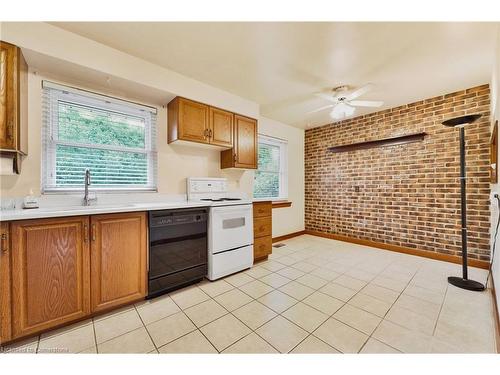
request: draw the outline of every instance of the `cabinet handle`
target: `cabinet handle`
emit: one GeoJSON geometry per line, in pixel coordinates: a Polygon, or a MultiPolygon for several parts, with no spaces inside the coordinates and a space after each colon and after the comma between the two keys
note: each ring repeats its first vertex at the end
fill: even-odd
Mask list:
{"type": "Polygon", "coordinates": [[[212,129],[210,129],[209,132],[209,137],[212,138],[212,129]]]}
{"type": "Polygon", "coordinates": [[[237,157],[235,153],[233,156],[233,161],[236,162],[237,161],[237,157]]]}
{"type": "Polygon", "coordinates": [[[88,242],[89,234],[88,230],[88,226],[86,223],[84,226],[84,242],[88,242]]]}
{"type": "Polygon", "coordinates": [[[96,233],[95,235],[96,229],[95,224],[92,224],[92,241],[95,241],[96,239],[96,233]]]}
{"type": "Polygon", "coordinates": [[[9,236],[5,233],[2,233],[0,237],[0,248],[2,253],[6,253],[8,250],[8,246],[4,244],[7,241],[8,237],[9,236]]]}
{"type": "Polygon", "coordinates": [[[204,131],[204,138],[208,138],[209,137],[208,133],[209,135],[209,131],[210,130],[206,129],[204,131]]]}

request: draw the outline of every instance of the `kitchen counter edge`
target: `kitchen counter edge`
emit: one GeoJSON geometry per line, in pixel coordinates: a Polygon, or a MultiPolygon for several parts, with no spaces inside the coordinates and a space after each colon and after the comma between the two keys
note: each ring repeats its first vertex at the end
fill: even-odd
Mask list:
{"type": "Polygon", "coordinates": [[[193,208],[202,207],[210,207],[211,204],[196,202],[185,202],[151,203],[142,203],[126,204],[122,206],[111,207],[87,206],[83,206],[80,208],[68,210],[64,210],[64,207],[56,207],[32,209],[24,209],[6,210],[0,211],[0,222],[34,219],[90,215],[145,211],[151,211],[171,209],[193,208]]]}

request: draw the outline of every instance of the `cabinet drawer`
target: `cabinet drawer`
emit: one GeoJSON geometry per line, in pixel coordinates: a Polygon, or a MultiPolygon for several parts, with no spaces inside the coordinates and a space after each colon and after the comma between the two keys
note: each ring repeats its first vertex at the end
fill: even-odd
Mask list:
{"type": "Polygon", "coordinates": [[[254,259],[258,259],[267,256],[272,253],[272,240],[271,236],[266,236],[264,237],[256,238],[254,241],[254,259]]]}
{"type": "Polygon", "coordinates": [[[253,203],[253,214],[254,218],[260,217],[271,216],[272,210],[272,202],[268,201],[264,202],[253,203]]]}
{"type": "Polygon", "coordinates": [[[272,228],[272,221],[270,215],[269,217],[255,218],[254,219],[254,237],[256,237],[271,236],[272,228]]]}

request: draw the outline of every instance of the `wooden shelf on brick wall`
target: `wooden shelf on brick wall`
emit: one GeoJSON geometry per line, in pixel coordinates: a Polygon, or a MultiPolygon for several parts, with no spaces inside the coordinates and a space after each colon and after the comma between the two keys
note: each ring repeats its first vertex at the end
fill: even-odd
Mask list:
{"type": "Polygon", "coordinates": [[[329,147],[328,151],[335,153],[346,152],[364,149],[386,146],[390,146],[399,145],[421,141],[422,141],[427,134],[426,132],[417,133],[378,140],[362,142],[345,145],[329,147]]]}

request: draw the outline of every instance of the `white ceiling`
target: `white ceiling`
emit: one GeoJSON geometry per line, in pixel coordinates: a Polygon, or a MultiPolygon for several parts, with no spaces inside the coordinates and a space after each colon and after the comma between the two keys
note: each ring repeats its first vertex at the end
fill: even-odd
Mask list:
{"type": "MultiPolygon", "coordinates": [[[[259,103],[264,116],[303,128],[332,122],[328,110],[309,116],[306,112],[327,104],[324,99],[314,97],[312,93],[345,84],[355,87],[371,82],[376,88],[359,99],[384,101],[383,109],[490,82],[495,50],[496,23],[261,23],[175,23],[171,22],[153,23],[108,22],[72,23],[65,22],[52,24],[96,41],[259,103]]],[[[381,108],[358,109],[354,116],[377,111],[381,108]]]]}

